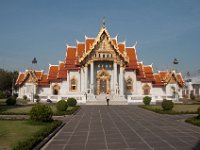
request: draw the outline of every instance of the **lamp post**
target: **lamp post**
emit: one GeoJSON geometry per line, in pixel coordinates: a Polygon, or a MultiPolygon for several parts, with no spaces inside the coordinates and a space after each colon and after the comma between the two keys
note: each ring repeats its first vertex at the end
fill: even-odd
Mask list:
{"type": "Polygon", "coordinates": [[[178,66],[179,62],[177,59],[178,58],[174,58],[174,59],[173,63],[175,67],[175,68],[176,73],[178,70],[176,66],[178,66]]]}
{"type": "MultiPolygon", "coordinates": [[[[37,60],[35,56],[32,61],[32,66],[36,64],[37,64],[37,60]]],[[[35,88],[35,84],[33,82],[33,103],[34,101],[34,95],[35,91],[34,93],[35,88]]]]}
{"type": "MultiPolygon", "coordinates": [[[[175,75],[177,71],[178,73],[178,67],[177,67],[179,63],[180,62],[176,59],[178,58],[174,58],[173,63],[175,67],[175,75]]],[[[175,100],[178,101],[178,94],[177,83],[175,86],[175,100]]]]}

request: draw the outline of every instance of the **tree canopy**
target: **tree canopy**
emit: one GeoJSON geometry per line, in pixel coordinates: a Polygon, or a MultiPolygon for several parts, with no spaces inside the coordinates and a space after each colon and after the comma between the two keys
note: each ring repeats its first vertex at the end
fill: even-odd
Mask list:
{"type": "Polygon", "coordinates": [[[17,79],[19,73],[17,72],[19,71],[8,71],[0,68],[0,91],[6,92],[10,92],[11,94],[12,90],[12,86],[13,87],[16,89],[15,83],[17,79]]]}

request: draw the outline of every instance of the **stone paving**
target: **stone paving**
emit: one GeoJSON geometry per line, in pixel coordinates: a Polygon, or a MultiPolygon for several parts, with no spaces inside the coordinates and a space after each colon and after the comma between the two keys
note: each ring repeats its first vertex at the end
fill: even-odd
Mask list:
{"type": "Polygon", "coordinates": [[[67,124],[42,148],[45,150],[95,150],[99,149],[106,150],[110,149],[117,150],[200,150],[200,127],[193,126],[184,122],[184,119],[192,115],[165,115],[157,114],[153,112],[139,108],[136,106],[132,106],[81,106],[81,110],[76,114],[77,115],[64,117],[62,118],[67,124]]]}

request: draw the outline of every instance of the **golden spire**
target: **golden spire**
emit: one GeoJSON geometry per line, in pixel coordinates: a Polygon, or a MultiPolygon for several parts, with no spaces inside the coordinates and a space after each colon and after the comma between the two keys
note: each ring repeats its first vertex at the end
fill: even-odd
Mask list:
{"type": "Polygon", "coordinates": [[[104,16],[102,21],[102,25],[105,29],[105,24],[106,24],[105,20],[105,16],[104,16]]]}

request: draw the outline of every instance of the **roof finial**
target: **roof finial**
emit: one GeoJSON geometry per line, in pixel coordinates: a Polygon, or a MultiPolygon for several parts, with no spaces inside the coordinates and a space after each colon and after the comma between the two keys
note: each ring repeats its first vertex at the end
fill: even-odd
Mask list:
{"type": "Polygon", "coordinates": [[[105,22],[105,17],[104,15],[102,22],[102,25],[104,28],[106,23],[105,22]]]}

